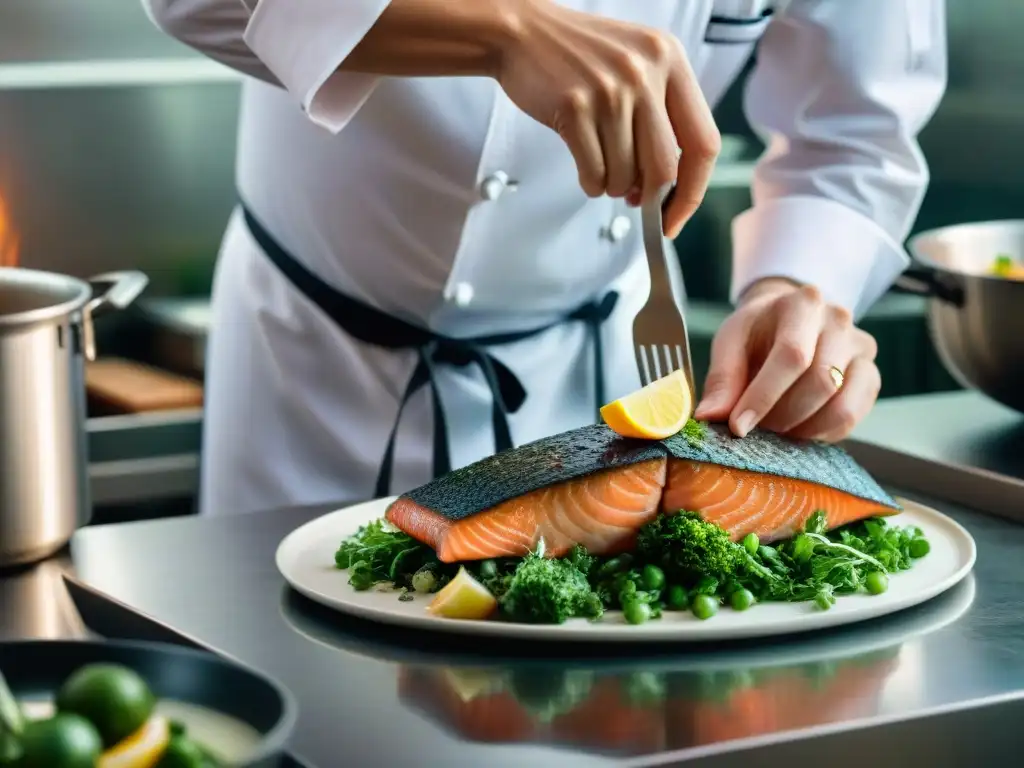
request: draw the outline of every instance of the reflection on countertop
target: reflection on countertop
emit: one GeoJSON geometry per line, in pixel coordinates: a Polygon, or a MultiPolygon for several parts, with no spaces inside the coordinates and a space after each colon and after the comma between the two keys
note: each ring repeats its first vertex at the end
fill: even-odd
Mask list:
{"type": "Polygon", "coordinates": [[[361,631],[349,621],[340,632],[338,617],[290,591],[282,598],[281,615],[293,630],[319,645],[387,664],[394,674],[398,703],[464,742],[500,745],[535,745],[625,758],[740,743],[819,727],[854,723],[920,707],[921,657],[923,640],[964,616],[974,601],[977,586],[973,574],[948,593],[916,609],[835,632],[721,648],[697,644],[685,655],[655,646],[618,646],[587,659],[575,646],[565,655],[550,655],[554,649],[544,644],[534,655],[504,657],[479,651],[479,639],[452,636],[436,644],[420,635],[414,647],[402,631],[377,626],[361,631]]]}
{"type": "Polygon", "coordinates": [[[71,560],[67,552],[63,552],[34,566],[12,570],[0,570],[0,640],[23,639],[72,639],[90,636],[67,592],[63,579],[63,574],[72,570],[71,560]]]}

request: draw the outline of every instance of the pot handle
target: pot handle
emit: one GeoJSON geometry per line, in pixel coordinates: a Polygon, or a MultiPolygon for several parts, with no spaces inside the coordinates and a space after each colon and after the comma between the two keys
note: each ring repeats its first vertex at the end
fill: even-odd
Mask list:
{"type": "Polygon", "coordinates": [[[126,309],[142,292],[148,284],[148,278],[143,272],[130,270],[106,273],[92,277],[88,281],[96,294],[85,306],[82,313],[82,342],[84,358],[88,361],[93,361],[96,357],[95,337],[92,320],[96,316],[112,311],[126,309]]]}
{"type": "Polygon", "coordinates": [[[919,265],[915,265],[904,271],[896,281],[893,287],[896,291],[936,299],[961,308],[964,303],[964,289],[953,276],[919,265]]]}
{"type": "Polygon", "coordinates": [[[88,303],[86,308],[89,314],[94,317],[105,312],[125,309],[141,294],[148,284],[148,277],[140,271],[118,271],[94,276],[89,281],[97,295],[88,303]]]}

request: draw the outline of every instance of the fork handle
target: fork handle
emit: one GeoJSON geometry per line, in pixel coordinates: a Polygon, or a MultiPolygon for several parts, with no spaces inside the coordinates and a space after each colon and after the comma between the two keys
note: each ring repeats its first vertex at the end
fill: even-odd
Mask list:
{"type": "Polygon", "coordinates": [[[660,189],[659,191],[659,195],[661,199],[661,209],[663,214],[665,213],[676,193],[677,185],[671,182],[660,189]]]}

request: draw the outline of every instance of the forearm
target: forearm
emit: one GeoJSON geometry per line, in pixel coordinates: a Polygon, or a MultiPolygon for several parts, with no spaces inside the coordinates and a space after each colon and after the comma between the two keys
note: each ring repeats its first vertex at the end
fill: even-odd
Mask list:
{"type": "Polygon", "coordinates": [[[392,0],[375,24],[340,65],[342,71],[401,77],[434,76],[494,76],[500,65],[501,53],[516,36],[525,2],[517,0],[392,0]]]}

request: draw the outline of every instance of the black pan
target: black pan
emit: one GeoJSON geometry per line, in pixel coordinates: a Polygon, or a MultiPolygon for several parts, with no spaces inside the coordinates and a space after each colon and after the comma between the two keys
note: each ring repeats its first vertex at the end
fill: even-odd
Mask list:
{"type": "Polygon", "coordinates": [[[167,644],[117,641],[40,641],[0,642],[0,667],[16,699],[30,699],[52,696],[68,676],[82,666],[93,663],[117,663],[133,669],[145,679],[157,698],[175,700],[220,712],[251,726],[262,736],[259,746],[239,768],[276,768],[282,764],[285,746],[294,729],[297,713],[293,697],[278,683],[247,667],[210,654],[167,644]]]}

